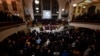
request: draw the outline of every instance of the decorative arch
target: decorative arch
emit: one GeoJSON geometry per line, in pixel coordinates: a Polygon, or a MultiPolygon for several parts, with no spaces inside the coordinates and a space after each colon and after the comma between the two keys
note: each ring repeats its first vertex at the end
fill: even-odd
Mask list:
{"type": "Polygon", "coordinates": [[[12,6],[13,10],[13,11],[17,11],[17,6],[16,1],[11,1],[12,6]]]}
{"type": "Polygon", "coordinates": [[[8,5],[6,1],[2,1],[3,8],[5,11],[8,10],[8,5]]]}
{"type": "Polygon", "coordinates": [[[35,0],[33,0],[33,5],[32,3],[33,7],[33,11],[34,15],[33,14],[34,18],[35,19],[41,21],[42,19],[43,14],[42,16],[43,10],[47,10],[51,11],[52,17],[51,19],[57,19],[58,18],[59,8],[58,0],[39,0],[39,4],[35,4],[35,0]],[[40,10],[36,10],[36,7],[40,8],[38,9],[40,10]]]}

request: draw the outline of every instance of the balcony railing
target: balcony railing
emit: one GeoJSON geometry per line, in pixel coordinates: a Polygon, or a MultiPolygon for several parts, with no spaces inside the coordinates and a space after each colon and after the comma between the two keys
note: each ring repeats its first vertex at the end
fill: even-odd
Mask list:
{"type": "Polygon", "coordinates": [[[92,15],[88,14],[90,15],[86,14],[82,14],[84,15],[75,16],[77,17],[73,16],[73,18],[72,22],[81,22],[94,23],[100,23],[100,14],[90,14],[92,15]]]}
{"type": "Polygon", "coordinates": [[[88,23],[99,24],[100,24],[100,20],[73,20],[70,22],[78,22],[85,23],[83,22],[88,23]]]}
{"type": "Polygon", "coordinates": [[[20,25],[25,24],[24,22],[0,22],[0,31],[4,30],[5,29],[11,28],[12,27],[16,27],[20,25]]]}

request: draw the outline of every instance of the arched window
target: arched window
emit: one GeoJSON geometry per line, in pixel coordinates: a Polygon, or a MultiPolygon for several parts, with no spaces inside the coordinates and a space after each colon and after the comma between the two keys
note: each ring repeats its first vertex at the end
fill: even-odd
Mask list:
{"type": "Polygon", "coordinates": [[[12,1],[12,7],[14,11],[17,11],[17,5],[15,1],[12,1]]]}
{"type": "Polygon", "coordinates": [[[59,8],[58,1],[56,0],[52,0],[52,7],[51,5],[52,9],[52,13],[55,14],[57,14],[58,10],[59,12],[59,8]]]}
{"type": "Polygon", "coordinates": [[[33,13],[34,13],[34,19],[36,19],[37,21],[40,21],[40,18],[41,20],[46,21],[46,20],[52,20],[53,19],[53,20],[56,20],[58,17],[59,16],[59,4],[58,4],[58,0],[33,0],[33,13]],[[36,1],[38,2],[36,3],[36,1]],[[46,12],[45,14],[44,12],[46,12]],[[46,17],[44,18],[44,16],[46,17]],[[38,4],[37,4],[38,3],[38,4]],[[48,16],[47,16],[48,15],[48,16]],[[45,19],[46,19],[46,20],[45,19]]]}
{"type": "Polygon", "coordinates": [[[8,5],[6,1],[2,1],[2,3],[4,10],[8,10],[8,5]]]}
{"type": "Polygon", "coordinates": [[[76,12],[80,13],[81,9],[80,5],[78,8],[78,11],[76,12]]]}

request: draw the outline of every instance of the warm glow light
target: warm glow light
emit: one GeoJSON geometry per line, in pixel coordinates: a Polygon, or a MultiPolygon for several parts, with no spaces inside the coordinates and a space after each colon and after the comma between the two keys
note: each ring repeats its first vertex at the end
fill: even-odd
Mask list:
{"type": "Polygon", "coordinates": [[[83,6],[83,8],[86,8],[86,6],[83,6]]]}
{"type": "Polygon", "coordinates": [[[19,14],[14,14],[15,16],[19,16],[19,14]]]}
{"type": "Polygon", "coordinates": [[[11,4],[11,1],[13,0],[4,0],[7,1],[7,4],[11,4]]]}
{"type": "Polygon", "coordinates": [[[93,1],[91,0],[85,0],[85,2],[90,3],[93,1]]]}
{"type": "Polygon", "coordinates": [[[39,10],[39,8],[37,7],[34,9],[39,10]]]}
{"type": "Polygon", "coordinates": [[[14,1],[16,0],[11,0],[14,1]]]}
{"type": "Polygon", "coordinates": [[[35,4],[39,4],[39,0],[35,0],[35,4]]]}
{"type": "Polygon", "coordinates": [[[62,9],[62,11],[65,11],[65,9],[62,9]]]}
{"type": "Polygon", "coordinates": [[[39,13],[39,11],[36,11],[36,13],[39,13]]]}
{"type": "Polygon", "coordinates": [[[0,0],[0,4],[2,4],[2,0],[0,0]]]}
{"type": "Polygon", "coordinates": [[[76,7],[77,5],[78,4],[73,4],[73,7],[76,7]]]}
{"type": "Polygon", "coordinates": [[[93,2],[100,2],[99,0],[93,0],[93,2]]]}

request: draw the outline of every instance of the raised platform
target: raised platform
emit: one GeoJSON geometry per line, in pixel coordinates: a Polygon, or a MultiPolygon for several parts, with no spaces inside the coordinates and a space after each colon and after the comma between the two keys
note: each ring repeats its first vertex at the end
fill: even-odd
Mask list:
{"type": "Polygon", "coordinates": [[[100,30],[100,24],[98,23],[92,23],[80,22],[70,22],[69,25],[71,26],[80,27],[93,29],[100,30]]]}

